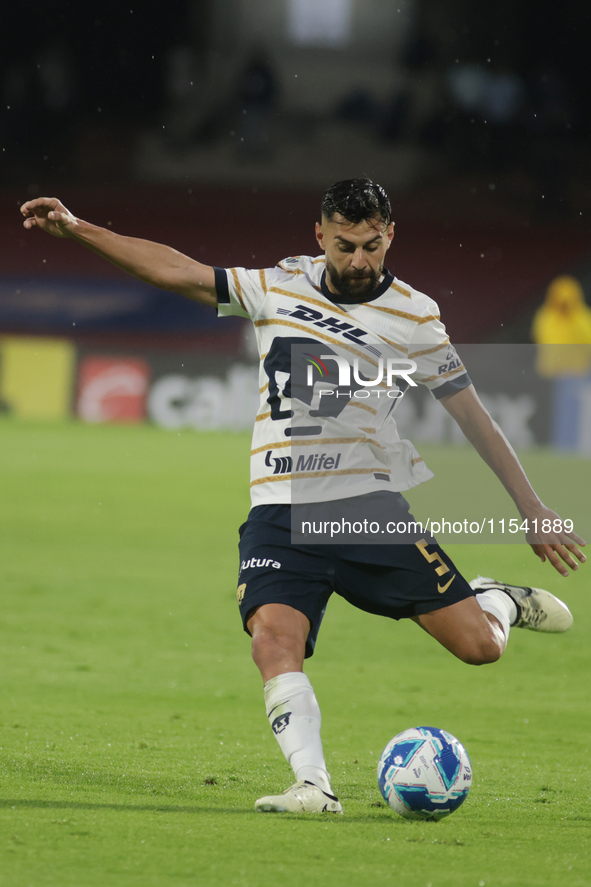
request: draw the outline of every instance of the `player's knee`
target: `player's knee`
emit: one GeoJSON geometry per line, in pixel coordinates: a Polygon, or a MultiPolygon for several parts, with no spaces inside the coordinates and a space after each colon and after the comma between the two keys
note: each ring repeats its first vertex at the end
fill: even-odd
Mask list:
{"type": "Polygon", "coordinates": [[[296,671],[302,668],[309,625],[308,619],[298,611],[286,606],[270,604],[258,609],[248,618],[247,627],[252,637],[252,658],[263,674],[280,671],[296,671]]]}
{"type": "Polygon", "coordinates": [[[267,666],[270,662],[286,660],[303,660],[305,651],[305,639],[298,634],[274,629],[268,626],[263,626],[253,633],[251,653],[255,664],[260,668],[267,666]]]}
{"type": "Polygon", "coordinates": [[[470,665],[481,665],[494,663],[500,659],[504,649],[495,636],[482,636],[484,637],[464,639],[454,654],[463,662],[470,665]]]}

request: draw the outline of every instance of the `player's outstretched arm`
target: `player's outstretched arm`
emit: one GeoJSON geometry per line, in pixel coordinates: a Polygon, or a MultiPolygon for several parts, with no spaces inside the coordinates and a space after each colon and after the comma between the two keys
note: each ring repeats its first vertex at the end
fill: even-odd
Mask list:
{"type": "Polygon", "coordinates": [[[528,522],[529,526],[543,528],[543,521],[551,521],[545,526],[561,526],[561,531],[547,534],[529,532],[526,537],[534,552],[543,562],[547,559],[558,572],[565,576],[569,575],[569,569],[576,570],[578,565],[574,558],[584,564],[586,557],[578,546],[585,545],[585,541],[575,533],[566,531],[558,514],[543,504],[532,487],[513,449],[478,397],[474,387],[470,386],[452,395],[442,398],[441,402],[456,421],[467,438],[501,481],[513,499],[522,518],[528,522]]]}
{"type": "Polygon", "coordinates": [[[38,228],[53,236],[72,239],[82,244],[128,273],[159,288],[176,292],[208,305],[217,305],[214,269],[198,262],[172,248],[162,244],[117,234],[107,229],[96,226],[77,218],[56,198],[38,198],[24,203],[20,210],[25,218],[23,225],[27,229],[38,228]]]}

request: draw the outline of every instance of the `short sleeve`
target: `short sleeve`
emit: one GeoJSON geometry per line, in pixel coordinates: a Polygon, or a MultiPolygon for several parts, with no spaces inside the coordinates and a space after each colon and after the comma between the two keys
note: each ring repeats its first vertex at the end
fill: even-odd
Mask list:
{"type": "Polygon", "coordinates": [[[234,268],[224,269],[215,267],[215,280],[218,303],[218,316],[224,316],[255,317],[261,308],[267,292],[266,273],[264,269],[252,270],[241,268],[234,268]]]}
{"type": "Polygon", "coordinates": [[[418,324],[410,344],[408,358],[417,362],[417,370],[413,377],[418,383],[426,386],[437,400],[471,385],[471,380],[456,349],[451,343],[445,327],[439,318],[437,306],[431,301],[431,313],[425,315],[424,322],[418,324]]]}

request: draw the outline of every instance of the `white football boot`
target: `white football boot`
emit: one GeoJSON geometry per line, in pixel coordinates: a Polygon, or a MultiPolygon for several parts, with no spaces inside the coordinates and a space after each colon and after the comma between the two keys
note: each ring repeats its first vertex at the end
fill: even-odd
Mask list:
{"type": "Polygon", "coordinates": [[[469,583],[472,589],[479,591],[485,591],[495,589],[505,592],[515,603],[517,610],[517,620],[513,623],[513,627],[525,628],[536,631],[551,633],[559,633],[569,630],[573,623],[573,618],[566,604],[549,592],[541,588],[513,586],[490,578],[480,576],[469,583]]]}
{"type": "Polygon", "coordinates": [[[343,813],[342,807],[337,798],[324,792],[315,785],[305,780],[300,780],[280,795],[262,797],[255,802],[255,809],[259,812],[323,813],[343,813]]]}

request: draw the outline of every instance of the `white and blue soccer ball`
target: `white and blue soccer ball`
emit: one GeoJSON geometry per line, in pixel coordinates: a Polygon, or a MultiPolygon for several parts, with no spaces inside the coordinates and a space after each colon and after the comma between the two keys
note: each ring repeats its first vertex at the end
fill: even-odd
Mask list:
{"type": "Polygon", "coordinates": [[[442,729],[422,726],[405,730],[394,737],[384,749],[378,764],[378,782],[381,793],[391,809],[408,819],[438,820],[452,813],[464,802],[472,783],[472,769],[469,757],[463,745],[450,733],[442,729]]]}

